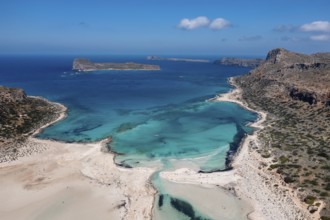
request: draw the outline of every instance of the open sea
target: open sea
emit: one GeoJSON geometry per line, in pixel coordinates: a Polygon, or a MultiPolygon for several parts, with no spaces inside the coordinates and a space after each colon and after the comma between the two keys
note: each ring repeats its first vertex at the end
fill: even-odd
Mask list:
{"type": "MultiPolygon", "coordinates": [[[[161,170],[183,167],[188,163],[190,168],[210,172],[225,169],[227,153],[231,147],[235,147],[246,133],[253,132],[246,124],[256,120],[257,115],[244,109],[232,103],[206,101],[218,94],[228,92],[231,88],[227,82],[227,78],[249,72],[248,68],[217,65],[210,63],[202,63],[163,61],[150,61],[141,56],[88,56],[92,61],[99,62],[134,62],[155,64],[161,67],[161,71],[101,71],[82,73],[72,71],[73,56],[16,56],[0,56],[0,85],[23,88],[28,95],[45,97],[50,100],[64,104],[69,110],[67,118],[44,130],[38,137],[69,142],[93,142],[112,135],[113,140],[109,145],[112,151],[118,153],[116,160],[117,164],[128,167],[147,166],[157,166],[161,170]]],[[[162,219],[210,219],[206,213],[197,214],[199,208],[191,205],[189,201],[167,192],[156,172],[153,176],[153,182],[161,197],[162,206],[154,205],[160,209],[155,211],[162,219]],[[186,210],[194,210],[194,218],[186,210]]]]}

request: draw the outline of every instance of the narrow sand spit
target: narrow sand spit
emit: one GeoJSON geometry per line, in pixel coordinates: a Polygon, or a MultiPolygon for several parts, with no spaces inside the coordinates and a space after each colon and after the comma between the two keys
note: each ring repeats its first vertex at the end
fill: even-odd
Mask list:
{"type": "MultiPolygon", "coordinates": [[[[96,143],[64,143],[48,140],[42,140],[30,137],[26,143],[26,148],[37,152],[21,157],[15,161],[0,163],[0,215],[2,220],[21,220],[38,219],[42,220],[75,219],[87,220],[94,219],[151,219],[151,212],[155,191],[151,185],[149,179],[154,170],[149,168],[140,168],[126,169],[117,167],[114,163],[113,154],[101,152],[108,140],[104,140],[96,143]]],[[[65,106],[63,110],[57,121],[65,117],[65,106]]]]}
{"type": "MultiPolygon", "coordinates": [[[[302,203],[292,189],[283,182],[280,177],[275,174],[268,172],[265,168],[271,159],[262,158],[254,149],[261,144],[258,138],[258,130],[251,135],[248,135],[242,143],[239,151],[234,159],[232,165],[233,169],[229,171],[205,174],[198,173],[189,169],[180,169],[173,171],[166,171],[159,173],[162,178],[173,182],[185,184],[192,184],[210,188],[221,186],[231,191],[239,197],[249,202],[255,210],[247,216],[248,219],[257,220],[261,219],[268,220],[295,220],[299,219],[304,220],[319,219],[319,213],[310,214],[307,210],[305,204],[302,203]]],[[[241,95],[242,91],[234,83],[230,78],[230,83],[236,88],[227,93],[209,100],[210,101],[221,101],[234,102],[251,111],[257,112],[260,118],[249,126],[259,129],[264,129],[264,125],[267,115],[265,112],[258,112],[248,107],[246,103],[242,100],[241,95]]]]}

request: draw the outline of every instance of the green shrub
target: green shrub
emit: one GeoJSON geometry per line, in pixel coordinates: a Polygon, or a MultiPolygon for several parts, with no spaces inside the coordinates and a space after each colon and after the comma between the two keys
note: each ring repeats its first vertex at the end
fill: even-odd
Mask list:
{"type": "Polygon", "coordinates": [[[316,198],[316,197],[309,195],[304,199],[304,201],[305,203],[311,205],[315,202],[316,198]]]}
{"type": "Polygon", "coordinates": [[[271,164],[270,167],[271,169],[275,169],[279,167],[281,165],[279,164],[271,164]]]}
{"type": "Polygon", "coordinates": [[[280,163],[283,164],[287,162],[288,161],[288,157],[284,156],[280,156],[282,157],[279,157],[280,163]]]}

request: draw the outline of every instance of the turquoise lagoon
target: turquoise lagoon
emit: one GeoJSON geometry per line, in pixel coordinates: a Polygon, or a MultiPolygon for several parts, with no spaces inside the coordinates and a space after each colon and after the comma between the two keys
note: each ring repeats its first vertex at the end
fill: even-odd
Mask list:
{"type": "MultiPolygon", "coordinates": [[[[44,130],[38,137],[69,142],[87,142],[96,141],[112,135],[113,140],[109,145],[112,151],[118,153],[116,160],[117,164],[128,167],[143,166],[157,166],[161,170],[171,169],[186,166],[207,172],[225,169],[227,153],[230,148],[235,148],[245,133],[249,133],[253,130],[246,125],[250,122],[256,120],[256,114],[248,111],[233,103],[213,102],[206,101],[220,93],[225,93],[231,89],[227,82],[227,78],[249,72],[248,68],[222,66],[209,63],[194,63],[163,61],[147,61],[142,57],[121,57],[101,56],[89,57],[96,61],[110,61],[121,62],[130,61],[156,64],[161,66],[161,71],[103,71],[84,73],[78,73],[71,71],[73,56],[7,56],[0,59],[0,81],[3,85],[22,88],[30,95],[42,96],[53,101],[62,103],[67,106],[69,110],[67,118],[44,130]]],[[[199,208],[192,205],[187,197],[170,194],[168,184],[164,184],[155,173],[152,181],[160,193],[155,202],[163,202],[162,206],[155,204],[155,214],[160,219],[208,219],[207,213],[199,213],[199,208]]]]}

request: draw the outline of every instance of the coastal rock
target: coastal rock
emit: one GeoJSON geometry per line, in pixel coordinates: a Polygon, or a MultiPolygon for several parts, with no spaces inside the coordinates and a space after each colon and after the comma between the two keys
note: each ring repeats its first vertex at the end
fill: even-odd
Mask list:
{"type": "Polygon", "coordinates": [[[272,50],[267,54],[266,61],[256,69],[252,70],[248,76],[242,78],[247,83],[251,85],[258,90],[263,90],[264,93],[269,93],[271,85],[276,85],[287,89],[280,91],[273,91],[273,96],[280,96],[302,101],[313,105],[318,104],[326,106],[330,99],[330,53],[321,53],[309,55],[301,54],[293,52],[281,48],[272,50]]]}
{"type": "Polygon", "coordinates": [[[310,56],[302,54],[299,54],[282,48],[279,48],[269,51],[266,57],[266,62],[269,63],[273,64],[280,63],[303,63],[310,62],[313,60],[310,56]]]}
{"type": "Polygon", "coordinates": [[[110,62],[104,63],[94,63],[89,60],[90,59],[82,58],[75,58],[73,62],[73,70],[80,71],[88,71],[109,70],[160,70],[160,67],[156,65],[145,64],[141,64],[132,62],[122,63],[108,63],[110,62]]]}
{"type": "Polygon", "coordinates": [[[234,58],[229,58],[225,57],[219,60],[214,61],[214,64],[218,64],[230,66],[239,66],[244,67],[255,68],[262,64],[265,61],[262,59],[252,59],[234,58]]]}

